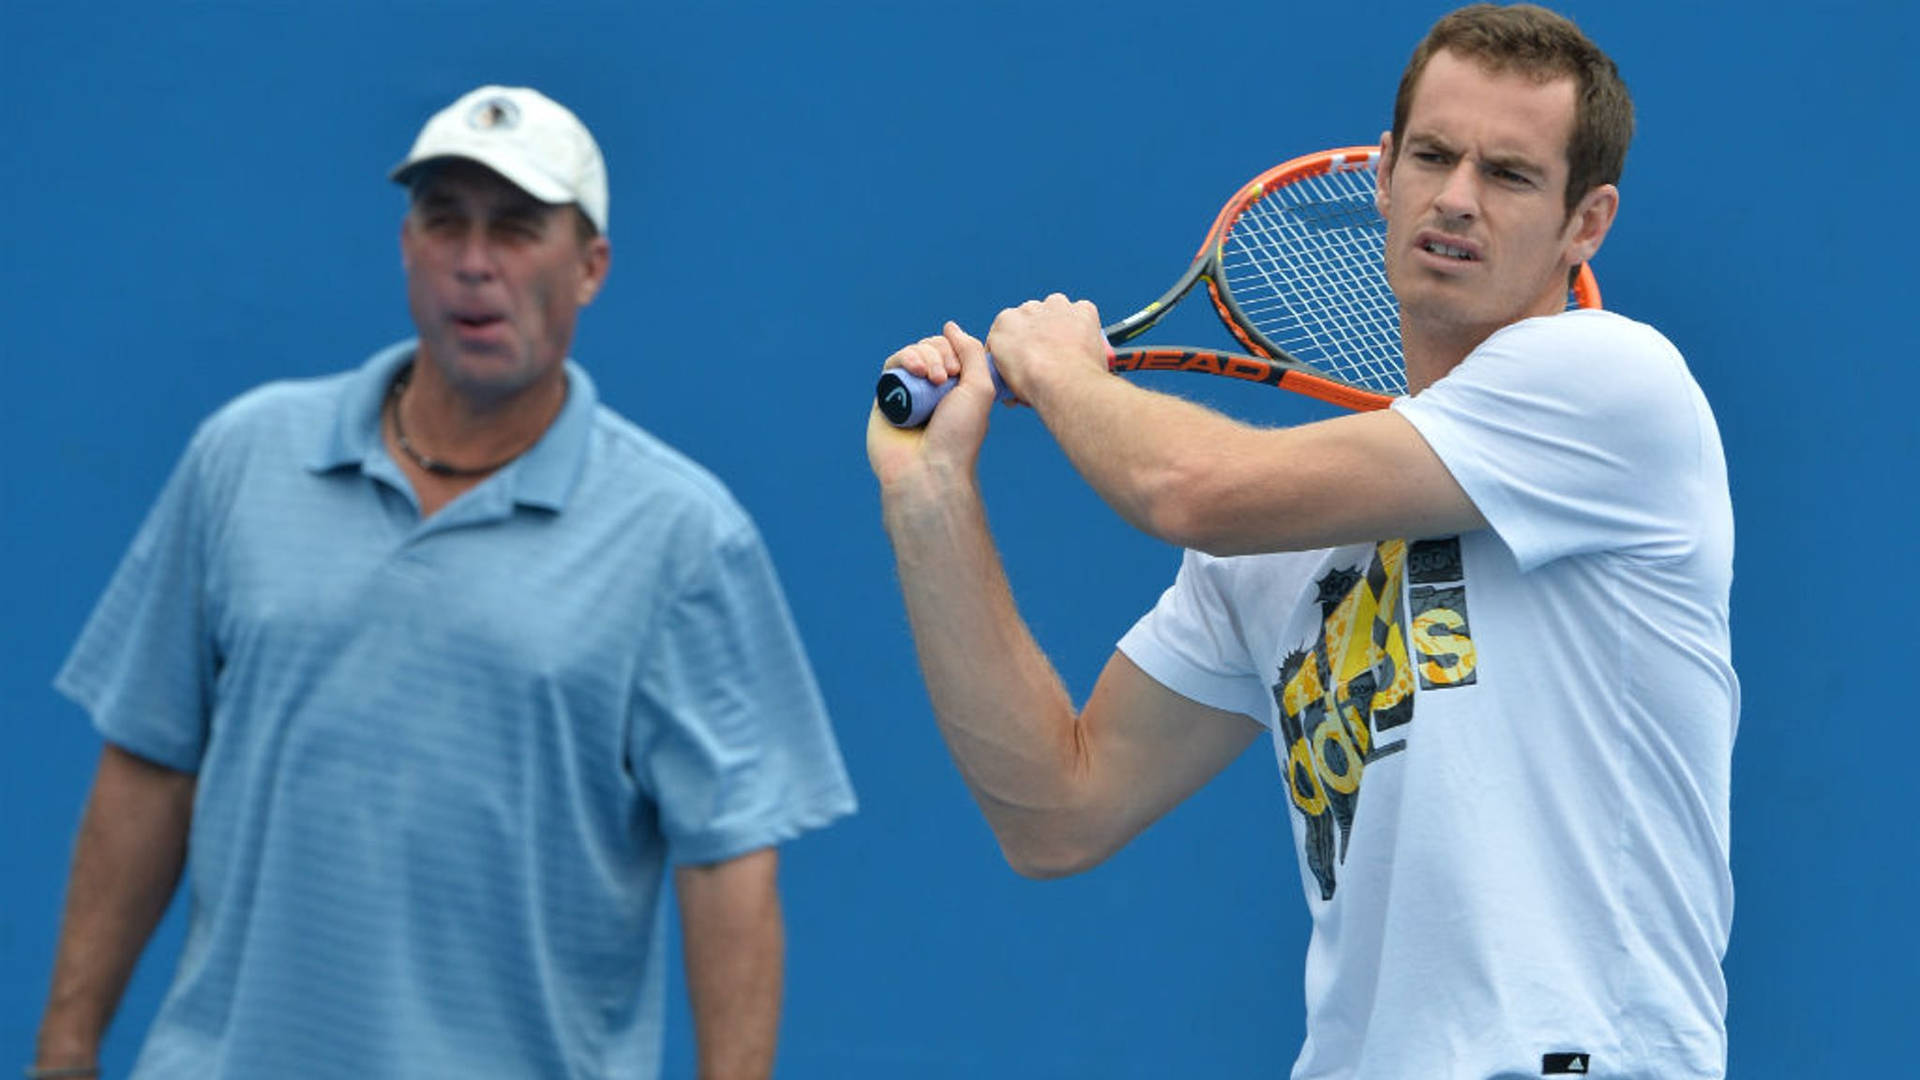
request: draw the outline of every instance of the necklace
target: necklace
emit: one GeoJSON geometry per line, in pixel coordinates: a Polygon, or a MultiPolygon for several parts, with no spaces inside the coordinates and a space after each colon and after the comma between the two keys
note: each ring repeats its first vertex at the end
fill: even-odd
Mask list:
{"type": "Polygon", "coordinates": [[[495,463],[475,468],[463,467],[425,455],[411,444],[403,428],[401,417],[401,398],[410,381],[413,366],[409,365],[402,369],[391,385],[387,399],[392,417],[395,439],[402,451],[421,469],[438,476],[454,478],[469,478],[489,475],[517,458],[524,450],[518,451],[495,463]]]}

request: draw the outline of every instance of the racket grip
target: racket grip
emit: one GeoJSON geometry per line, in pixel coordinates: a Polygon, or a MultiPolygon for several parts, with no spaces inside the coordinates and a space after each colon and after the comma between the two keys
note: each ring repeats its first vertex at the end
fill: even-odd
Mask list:
{"type": "MultiPolygon", "coordinates": [[[[883,416],[893,425],[900,428],[916,428],[925,424],[938,404],[957,383],[957,376],[937,385],[904,369],[895,368],[883,371],[876,385],[876,402],[883,416]]],[[[998,399],[1005,403],[1015,400],[988,355],[988,367],[998,399]]]]}

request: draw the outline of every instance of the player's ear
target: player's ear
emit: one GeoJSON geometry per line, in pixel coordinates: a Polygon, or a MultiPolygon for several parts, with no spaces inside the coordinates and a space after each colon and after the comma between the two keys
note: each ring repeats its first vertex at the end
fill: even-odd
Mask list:
{"type": "Polygon", "coordinates": [[[402,216],[399,232],[400,251],[403,270],[411,271],[411,212],[402,216]]]}
{"type": "Polygon", "coordinates": [[[1600,248],[1616,216],[1619,203],[1619,192],[1614,184],[1600,184],[1586,193],[1569,215],[1567,227],[1568,258],[1570,263],[1577,264],[1590,261],[1600,248]]]}
{"type": "Polygon", "coordinates": [[[610,242],[604,235],[596,235],[582,245],[583,271],[576,295],[578,305],[584,307],[594,299],[604,282],[610,266],[611,253],[610,242]]]}
{"type": "Polygon", "coordinates": [[[1387,216],[1389,204],[1389,194],[1390,176],[1394,162],[1392,132],[1387,131],[1382,133],[1380,144],[1380,155],[1378,167],[1376,171],[1376,187],[1374,198],[1377,210],[1383,218],[1387,216]]]}

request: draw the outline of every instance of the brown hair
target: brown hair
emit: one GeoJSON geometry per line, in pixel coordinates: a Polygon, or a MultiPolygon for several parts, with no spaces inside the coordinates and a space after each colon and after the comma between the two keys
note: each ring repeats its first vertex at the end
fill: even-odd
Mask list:
{"type": "Polygon", "coordinates": [[[1396,156],[1401,145],[1415,87],[1431,56],[1445,49],[1497,73],[1515,72],[1540,83],[1571,77],[1576,85],[1576,114],[1567,149],[1569,173],[1564,200],[1569,213],[1593,187],[1618,183],[1634,128],[1632,101],[1613,61],[1565,17],[1533,4],[1498,5],[1480,2],[1442,16],[1416,48],[1398,85],[1391,130],[1396,156]]]}

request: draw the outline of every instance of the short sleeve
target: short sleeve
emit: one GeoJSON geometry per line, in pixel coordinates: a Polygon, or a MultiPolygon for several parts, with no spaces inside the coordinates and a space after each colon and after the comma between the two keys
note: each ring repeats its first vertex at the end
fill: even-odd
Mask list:
{"type": "Polygon", "coordinates": [[[770,559],[756,531],[748,524],[717,543],[671,601],[642,665],[634,723],[635,775],[657,806],[662,830],[675,864],[721,861],[786,840],[853,811],[855,802],[823,702],[770,559]]]}
{"type": "Polygon", "coordinates": [[[1155,681],[1186,698],[1211,707],[1242,714],[1265,725],[1270,723],[1270,702],[1267,687],[1254,668],[1250,652],[1220,579],[1227,571],[1225,562],[1189,550],[1184,556],[1174,583],[1119,641],[1118,650],[1155,681]]]}
{"type": "Polygon", "coordinates": [[[1656,330],[1611,313],[1590,311],[1526,320],[1495,333],[1442,380],[1392,407],[1419,431],[1525,571],[1569,555],[1614,551],[1654,560],[1683,557],[1690,552],[1696,532],[1688,526],[1710,479],[1705,441],[1714,429],[1704,400],[1677,350],[1656,330]]]}
{"type": "Polygon", "coordinates": [[[209,439],[204,426],[164,486],[55,680],[56,688],[88,711],[103,738],[138,755],[179,771],[197,771],[207,740],[217,666],[216,648],[206,619],[205,587],[206,484],[202,482],[209,439]]]}

